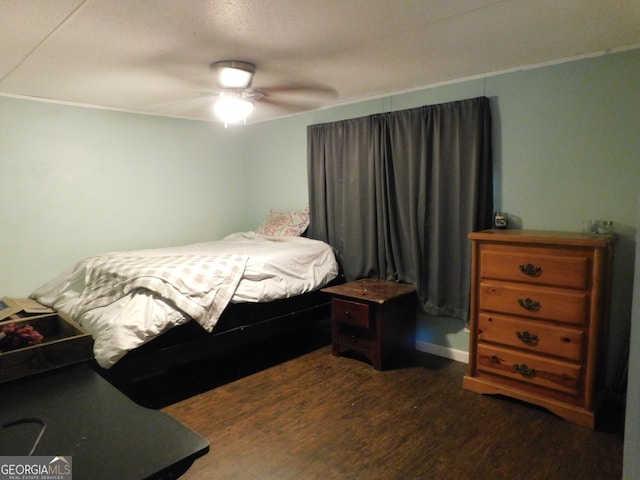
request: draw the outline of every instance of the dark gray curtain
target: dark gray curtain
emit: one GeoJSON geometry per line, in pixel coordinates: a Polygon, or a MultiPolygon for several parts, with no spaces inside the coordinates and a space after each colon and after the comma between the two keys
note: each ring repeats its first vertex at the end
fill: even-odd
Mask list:
{"type": "Polygon", "coordinates": [[[325,241],[335,248],[347,282],[364,276],[415,284],[423,310],[428,314],[468,319],[470,279],[470,246],[467,233],[492,226],[493,205],[490,104],[486,96],[472,99],[317,125],[308,126],[308,167],[311,221],[307,236],[325,241]]]}

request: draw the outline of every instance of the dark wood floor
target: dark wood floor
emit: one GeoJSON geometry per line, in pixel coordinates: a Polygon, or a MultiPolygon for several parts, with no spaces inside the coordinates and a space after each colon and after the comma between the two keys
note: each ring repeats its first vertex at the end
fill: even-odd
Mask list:
{"type": "Polygon", "coordinates": [[[215,364],[180,373],[178,381],[186,398],[179,401],[166,394],[177,385],[163,384],[147,390],[147,395],[176,401],[162,409],[209,439],[211,451],[197,460],[181,479],[279,480],[348,479],[518,480],[621,479],[623,442],[619,419],[614,415],[601,424],[596,432],[569,423],[541,409],[504,398],[480,395],[463,390],[461,384],[467,365],[421,353],[398,359],[391,369],[379,373],[366,363],[353,358],[332,356],[328,346],[291,355],[274,344],[256,351],[259,358],[248,362],[239,358],[218,359],[215,364]],[[200,393],[189,391],[187,385],[196,379],[199,386],[200,393]],[[235,371],[234,380],[221,372],[235,371]]]}

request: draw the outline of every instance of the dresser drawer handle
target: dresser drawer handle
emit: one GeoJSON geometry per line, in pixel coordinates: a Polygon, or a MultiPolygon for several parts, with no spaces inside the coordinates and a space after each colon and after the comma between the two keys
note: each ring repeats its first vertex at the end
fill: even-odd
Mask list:
{"type": "Polygon", "coordinates": [[[516,332],[517,337],[524,343],[530,345],[536,345],[538,342],[538,336],[527,331],[523,331],[525,332],[516,332]]]}
{"type": "Polygon", "coordinates": [[[525,299],[518,299],[518,303],[525,309],[529,311],[535,311],[539,310],[540,306],[540,302],[530,299],[531,298],[527,298],[525,299]]]}
{"type": "Polygon", "coordinates": [[[525,377],[526,377],[530,378],[535,376],[536,372],[534,368],[530,368],[525,364],[520,365],[516,364],[514,364],[514,368],[516,372],[525,377]]]}
{"type": "Polygon", "coordinates": [[[531,276],[537,276],[541,273],[542,269],[540,266],[536,266],[530,263],[529,264],[523,265],[524,264],[519,265],[519,267],[520,271],[526,275],[531,276]]]}

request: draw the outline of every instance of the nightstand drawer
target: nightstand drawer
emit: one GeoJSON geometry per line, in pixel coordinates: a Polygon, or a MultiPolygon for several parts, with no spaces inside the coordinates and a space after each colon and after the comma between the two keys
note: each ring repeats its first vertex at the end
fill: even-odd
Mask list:
{"type": "Polygon", "coordinates": [[[588,314],[588,296],[586,292],[538,287],[502,282],[484,282],[480,283],[479,298],[480,310],[504,313],[550,320],[578,325],[583,325],[588,314]]]}
{"type": "Polygon", "coordinates": [[[369,328],[371,324],[371,315],[370,306],[367,304],[353,302],[341,299],[334,298],[332,301],[332,319],[333,321],[365,328],[369,328]]]}
{"type": "Polygon", "coordinates": [[[508,349],[487,346],[480,344],[478,348],[478,369],[507,378],[573,395],[579,395],[581,391],[582,366],[576,364],[523,353],[508,349]]]}
{"type": "Polygon", "coordinates": [[[543,322],[538,322],[498,315],[482,313],[478,319],[478,341],[496,343],[528,350],[534,352],[561,357],[576,361],[581,361],[583,357],[583,346],[585,335],[584,331],[580,329],[556,326],[543,322]]]}
{"type": "Polygon", "coordinates": [[[524,282],[536,284],[571,288],[585,290],[588,286],[588,276],[589,258],[586,253],[578,256],[570,250],[555,249],[547,251],[540,249],[517,246],[501,246],[487,245],[482,247],[481,256],[481,267],[480,274],[482,278],[524,282]]]}
{"type": "Polygon", "coordinates": [[[367,335],[367,331],[357,331],[354,329],[349,329],[345,328],[338,336],[338,341],[340,345],[354,349],[365,353],[372,352],[376,343],[375,336],[367,335]]]}

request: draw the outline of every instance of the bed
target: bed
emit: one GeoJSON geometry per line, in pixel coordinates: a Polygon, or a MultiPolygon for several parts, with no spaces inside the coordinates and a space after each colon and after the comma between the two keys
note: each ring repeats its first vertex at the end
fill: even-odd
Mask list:
{"type": "Polygon", "coordinates": [[[333,250],[327,243],[293,234],[263,230],[234,233],[220,240],[177,247],[109,253],[86,258],[36,290],[30,297],[69,316],[93,336],[95,361],[101,369],[114,371],[132,378],[145,376],[245,343],[268,337],[301,321],[308,321],[327,314],[329,301],[318,289],[339,280],[338,267],[333,250]]]}

